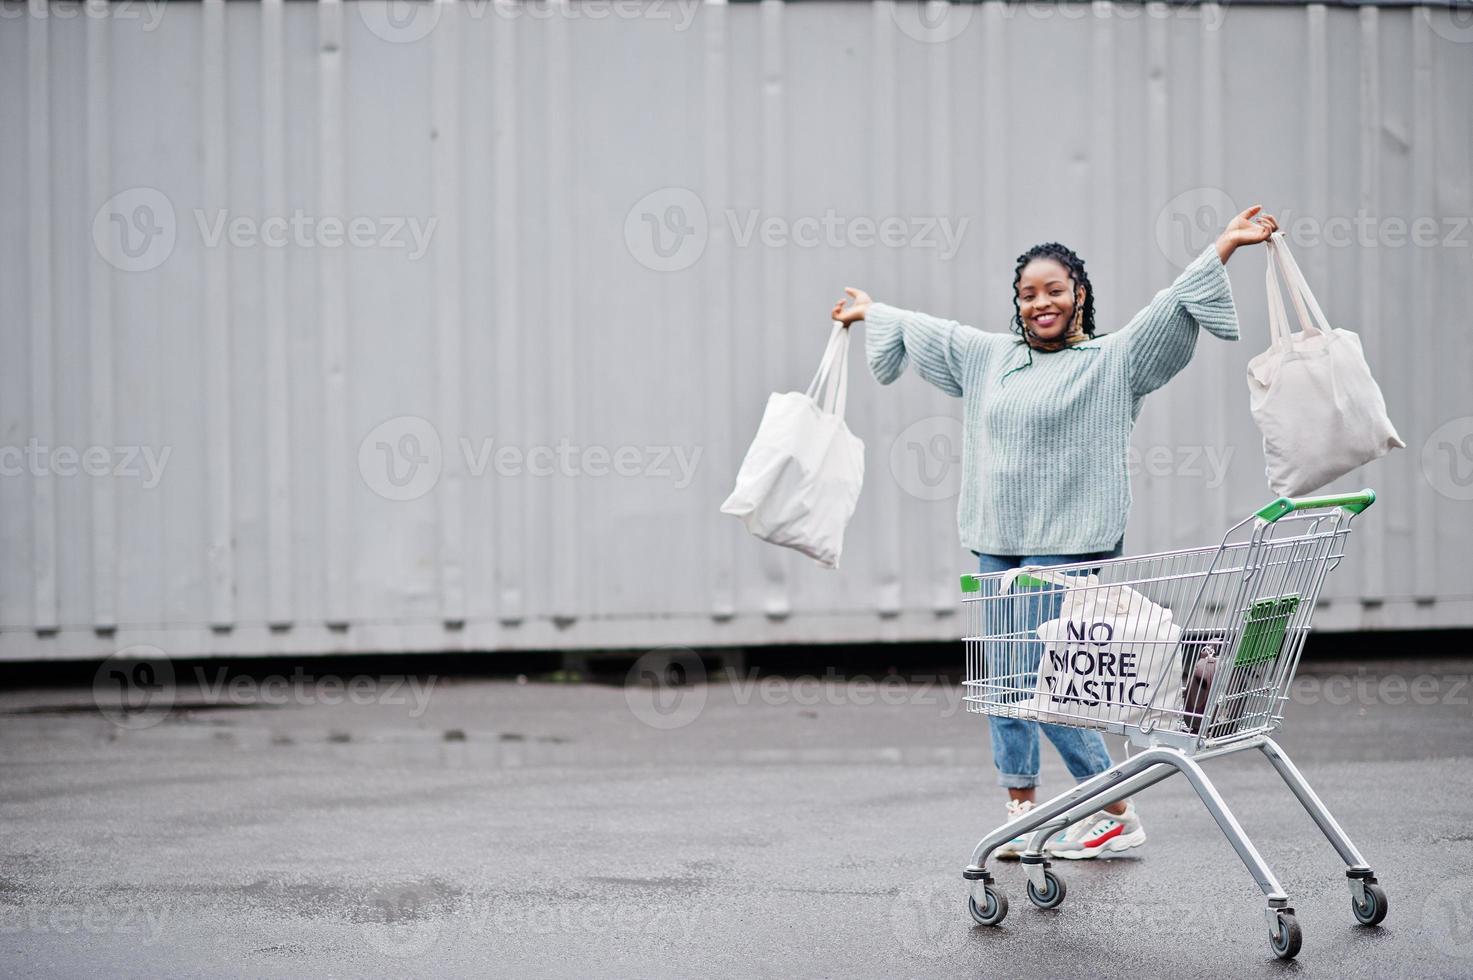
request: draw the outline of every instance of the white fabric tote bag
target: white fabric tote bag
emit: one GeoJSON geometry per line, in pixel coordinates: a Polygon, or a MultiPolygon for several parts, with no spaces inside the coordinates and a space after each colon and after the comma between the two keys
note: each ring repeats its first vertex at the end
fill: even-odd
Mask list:
{"type": "Polygon", "coordinates": [[[826,567],[837,568],[846,527],[855,509],[863,480],[863,442],[849,431],[843,419],[847,394],[849,330],[835,320],[824,358],[807,392],[772,393],[769,398],[758,432],[740,467],[734,489],[720,510],[741,518],[751,533],[770,543],[798,550],[826,567]]]}
{"type": "Polygon", "coordinates": [[[1251,413],[1262,434],[1268,484],[1274,493],[1287,497],[1310,493],[1363,464],[1404,446],[1387,414],[1384,399],[1367,365],[1357,334],[1330,327],[1280,232],[1268,240],[1267,285],[1271,347],[1248,362],[1251,413]],[[1281,271],[1301,327],[1299,334],[1290,330],[1275,268],[1281,271]]]}
{"type": "MultiPolygon", "coordinates": [[[[1096,575],[1063,577],[1065,591],[1057,618],[1040,624],[1034,632],[1042,642],[1036,694],[1033,703],[1038,721],[1096,728],[1122,724],[1138,726],[1148,719],[1158,725],[1180,708],[1180,626],[1174,623],[1171,611],[1126,585],[1101,585],[1096,575]]],[[[1031,576],[1053,579],[1049,574],[1031,570],[1031,576]]]]}

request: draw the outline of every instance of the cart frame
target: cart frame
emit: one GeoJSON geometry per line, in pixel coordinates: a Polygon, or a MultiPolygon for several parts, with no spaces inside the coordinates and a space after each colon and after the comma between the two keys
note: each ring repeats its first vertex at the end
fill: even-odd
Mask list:
{"type": "MultiPolygon", "coordinates": [[[[1340,562],[1352,519],[1376,501],[1370,489],[1354,493],[1277,499],[1229,529],[1216,549],[1204,548],[1014,572],[1109,575],[1148,562],[1196,561],[1191,590],[1178,587],[1174,595],[1193,595],[1165,668],[1152,680],[1164,691],[1177,682],[1171,670],[1182,670],[1181,686],[1187,687],[1181,649],[1202,617],[1204,597],[1216,589],[1218,619],[1212,624],[1222,655],[1199,711],[1178,702],[1122,719],[1118,704],[1113,712],[1048,713],[1048,723],[1091,728],[1125,736],[1142,750],[1102,773],[1038,805],[981,838],[962,876],[971,883],[968,909],[978,925],[997,926],[1007,914],[1007,901],[986,866],[988,857],[1007,840],[1032,835],[1020,861],[1027,875],[1028,897],[1039,908],[1053,908],[1062,902],[1065,888],[1045,854],[1045,844],[1054,833],[1181,772],[1264,893],[1271,949],[1280,959],[1292,959],[1300,950],[1301,932],[1286,892],[1202,767],[1201,762],[1252,749],[1262,752],[1345,863],[1354,916],[1361,925],[1375,926],[1386,916],[1388,900],[1370,866],[1284,750],[1270,736],[1280,726],[1323,577],[1340,562]],[[1278,632],[1268,637],[1251,616],[1263,606],[1262,591],[1280,589],[1290,561],[1280,561],[1279,581],[1267,572],[1284,555],[1304,566],[1294,583],[1299,587],[1278,632]],[[1242,679],[1252,674],[1253,688],[1242,679]]],[[[1029,706],[1019,700],[1036,692],[1036,682],[1015,664],[1003,673],[985,650],[986,643],[1043,645],[1010,632],[1002,641],[979,629],[968,636],[967,708],[979,713],[1028,718],[1029,706]]],[[[980,588],[992,575],[963,575],[962,586],[965,602],[998,601],[980,588]]],[[[984,623],[979,604],[973,623],[984,623]]]]}

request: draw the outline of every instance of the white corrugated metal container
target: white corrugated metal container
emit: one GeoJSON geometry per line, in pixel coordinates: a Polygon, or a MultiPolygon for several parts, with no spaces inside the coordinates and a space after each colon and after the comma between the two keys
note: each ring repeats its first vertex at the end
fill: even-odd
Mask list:
{"type": "MultiPolygon", "coordinates": [[[[730,644],[955,637],[956,574],[971,567],[954,531],[958,404],[910,377],[881,389],[855,360],[849,423],[868,445],[868,477],[838,573],[755,542],[718,510],[770,391],[806,385],[842,286],[998,331],[1007,327],[1013,257],[1039,240],[1062,239],[1089,260],[1101,325],[1121,326],[1237,209],[1259,200],[1278,214],[1333,321],[1359,332],[1408,447],[1342,482],[1378,490],[1316,622],[1325,629],[1473,626],[1467,555],[1473,552],[1473,112],[1473,23],[1444,7],[785,4],[222,3],[106,5],[5,5],[0,16],[0,394],[0,659],[89,657],[148,642],[176,655],[730,644]]],[[[1204,337],[1185,374],[1147,401],[1138,430],[1129,553],[1205,543],[1268,497],[1243,379],[1247,359],[1267,344],[1261,249],[1230,263],[1245,336],[1236,346],[1204,337]]]]}

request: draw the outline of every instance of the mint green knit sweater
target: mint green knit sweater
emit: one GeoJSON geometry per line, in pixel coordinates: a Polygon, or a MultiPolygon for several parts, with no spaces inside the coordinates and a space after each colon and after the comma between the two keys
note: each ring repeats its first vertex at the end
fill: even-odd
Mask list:
{"type": "Polygon", "coordinates": [[[985,332],[950,321],[877,303],[865,313],[868,365],[881,384],[891,384],[910,362],[928,382],[963,401],[964,442],[958,520],[962,545],[977,552],[1020,556],[1094,553],[1111,549],[1123,536],[1131,500],[1127,462],[1128,443],[1144,396],[1164,384],[1191,360],[1200,326],[1223,340],[1237,340],[1238,328],[1228,277],[1214,247],[1209,246],[1170,287],[1162,291],[1122,329],[1056,352],[1030,352],[1014,333],[985,332]]]}

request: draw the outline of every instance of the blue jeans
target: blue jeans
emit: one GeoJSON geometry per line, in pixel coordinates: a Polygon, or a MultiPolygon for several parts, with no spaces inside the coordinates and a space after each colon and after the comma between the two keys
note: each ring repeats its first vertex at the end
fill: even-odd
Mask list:
{"type": "MultiPolygon", "coordinates": [[[[1095,731],[1027,720],[988,715],[993,757],[1000,785],[1007,788],[1030,788],[1038,785],[1040,768],[1040,728],[1057,749],[1070,773],[1081,782],[1109,769],[1111,762],[1103,736],[1095,731]]],[[[1031,630],[1056,615],[1060,598],[1045,591],[1020,595],[1018,603],[989,603],[987,632],[992,635],[1017,634],[1031,630]]],[[[1123,540],[1110,551],[1077,555],[1041,555],[1009,556],[978,554],[981,573],[999,572],[1026,565],[1043,566],[1065,564],[1118,557],[1123,553],[1123,540]]],[[[1039,651],[1030,645],[1031,657],[1037,657],[1039,651]]]]}

